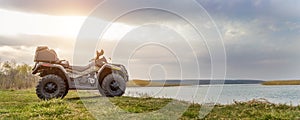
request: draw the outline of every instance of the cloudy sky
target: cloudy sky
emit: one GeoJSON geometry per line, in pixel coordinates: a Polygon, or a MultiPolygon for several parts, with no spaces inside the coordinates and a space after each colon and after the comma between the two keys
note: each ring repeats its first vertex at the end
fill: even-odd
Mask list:
{"type": "Polygon", "coordinates": [[[150,1],[136,0],[121,1],[73,0],[0,0],[0,59],[4,61],[13,59],[20,63],[33,64],[34,53],[36,46],[45,45],[56,50],[60,58],[72,61],[76,64],[86,64],[94,54],[95,48],[104,48],[106,57],[111,57],[113,62],[125,64],[129,71],[132,78],[150,79],[159,79],[164,78],[171,79],[182,78],[186,79],[193,78],[211,78],[213,74],[220,72],[224,69],[223,62],[226,62],[226,79],[261,79],[265,80],[280,79],[300,79],[300,73],[300,6],[300,0],[233,0],[229,1],[219,0],[201,0],[185,2],[174,0],[161,1],[157,0],[150,1]],[[223,60],[222,55],[226,55],[226,61],[223,60]],[[225,49],[224,54],[218,51],[225,49]],[[103,25],[106,31],[102,33],[103,25]],[[134,11],[127,11],[130,7],[134,11]],[[174,13],[167,11],[175,11],[174,13]]]}

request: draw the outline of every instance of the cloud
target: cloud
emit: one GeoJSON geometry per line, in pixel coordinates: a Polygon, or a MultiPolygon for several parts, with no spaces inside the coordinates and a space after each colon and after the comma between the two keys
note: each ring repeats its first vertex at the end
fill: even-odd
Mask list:
{"type": "Polygon", "coordinates": [[[300,44],[299,40],[300,36],[299,34],[300,28],[299,29],[300,22],[296,20],[298,19],[300,10],[297,6],[300,6],[299,2],[287,1],[272,1],[268,0],[260,1],[241,1],[235,0],[231,1],[213,0],[214,1],[198,0],[200,2],[212,17],[220,30],[224,40],[226,48],[228,73],[227,77],[232,78],[239,78],[244,77],[244,78],[267,79],[296,79],[300,77],[298,70],[299,71],[300,62],[299,64],[300,56],[298,52],[300,50],[299,46],[300,44]]]}
{"type": "Polygon", "coordinates": [[[225,32],[223,33],[226,47],[228,71],[227,73],[231,73],[227,76],[229,77],[236,78],[240,76],[251,78],[255,77],[256,78],[271,79],[275,79],[294,78],[295,79],[299,77],[297,74],[300,66],[299,62],[300,54],[296,51],[300,51],[299,44],[300,44],[299,39],[300,37],[298,33],[294,31],[290,31],[288,27],[283,25],[277,25],[278,28],[275,29],[267,27],[268,24],[263,24],[264,21],[259,22],[248,22],[248,24],[244,24],[236,29],[243,29],[248,32],[241,36],[228,37],[225,32]],[[261,27],[265,25],[266,27],[261,27]]]}
{"type": "MultiPolygon", "coordinates": [[[[217,25],[224,39],[227,57],[228,78],[244,78],[269,79],[300,78],[300,62],[299,48],[300,42],[300,21],[299,23],[300,2],[292,0],[283,1],[265,0],[246,1],[234,0],[230,1],[216,0],[197,0],[207,11],[217,25]]],[[[174,33],[164,31],[164,27],[155,27],[151,28],[143,27],[144,23],[152,23],[160,25],[167,25],[172,26],[171,29],[189,37],[196,53],[202,70],[206,77],[210,76],[211,61],[206,47],[202,40],[192,32],[191,27],[179,18],[169,13],[158,10],[150,9],[146,9],[128,14],[117,21],[126,26],[124,32],[128,28],[134,30],[127,34],[117,46],[115,59],[120,62],[127,62],[126,59],[134,49],[141,42],[153,41],[166,43],[178,54],[184,54],[181,58],[185,60],[187,68],[192,68],[196,65],[187,60],[193,58],[191,50],[186,49],[180,37],[173,34],[174,33]]],[[[74,40],[57,36],[35,35],[22,34],[14,37],[10,36],[0,36],[1,58],[14,58],[11,56],[4,56],[9,50],[20,61],[25,60],[30,62],[32,57],[29,55],[35,46],[40,45],[47,45],[53,48],[58,48],[62,50],[58,54],[71,59],[71,52],[65,53],[65,51],[72,51],[74,40]],[[25,51],[26,59],[15,54],[21,51],[25,51]],[[27,47],[31,49],[23,49],[27,47]]],[[[22,1],[12,0],[8,1],[0,0],[0,8],[4,9],[53,15],[87,15],[99,1],[65,1],[61,2],[57,1],[38,1],[34,0],[26,1],[22,1]]],[[[171,61],[169,54],[163,54],[163,50],[150,47],[139,52],[137,57],[132,60],[139,61],[140,65],[135,68],[147,68],[151,62],[160,63],[167,65],[169,69],[175,69],[176,63],[173,59],[171,61]]],[[[98,17],[104,21],[109,20],[111,14],[125,7],[132,6],[138,6],[139,2],[129,2],[121,5],[117,3],[106,10],[106,14],[102,14],[98,17]]],[[[208,40],[213,38],[213,34],[214,25],[204,21],[197,21],[197,25],[203,27],[202,31],[208,40]]],[[[106,55],[110,56],[113,54],[111,49],[115,47],[113,41],[108,40],[103,44],[103,48],[107,50],[106,55]]],[[[184,9],[188,15],[201,15],[198,10],[188,9],[184,9]]],[[[92,57],[94,53],[81,53],[89,55],[81,62],[85,63],[92,57]]],[[[170,5],[170,1],[155,1],[152,3],[170,5]]],[[[186,71],[191,76],[195,75],[194,69],[190,69],[186,71]]],[[[113,34],[115,30],[111,30],[110,35],[115,39],[120,37],[113,34]]],[[[141,73],[146,72],[139,69],[134,70],[141,73]]],[[[96,41],[88,39],[86,42],[96,41]]],[[[182,4],[177,6],[184,8],[182,4]]],[[[121,34],[123,29],[118,30],[121,34]]],[[[119,26],[114,27],[116,30],[119,26]]]]}
{"type": "Polygon", "coordinates": [[[300,5],[300,1],[290,0],[283,1],[277,0],[253,0],[249,1],[233,0],[229,1],[231,2],[219,0],[196,0],[202,5],[203,5],[206,10],[210,13],[225,16],[233,17],[237,19],[253,18],[254,17],[270,18],[285,19],[286,17],[291,18],[297,18],[298,16],[296,13],[300,10],[298,6],[300,5]]]}
{"type": "MultiPolygon", "coordinates": [[[[42,0],[44,1],[36,0],[29,0],[25,1],[21,0],[0,0],[0,8],[13,11],[20,11],[22,12],[44,14],[56,16],[64,15],[65,16],[88,16],[92,12],[97,12],[97,7],[105,7],[106,3],[112,3],[108,7],[106,6],[105,12],[101,12],[101,14],[97,14],[96,16],[101,19],[110,21],[110,18],[120,16],[112,16],[115,12],[124,10],[126,8],[139,8],[141,3],[147,6],[147,4],[154,6],[164,6],[167,8],[172,8],[177,7],[181,9],[181,11],[186,11],[186,15],[187,14],[193,15],[195,13],[200,12],[194,9],[190,9],[187,7],[180,7],[184,5],[191,5],[192,1],[154,1],[152,2],[135,0],[122,2],[116,0],[112,1],[96,0],[66,0],[60,1],[62,0],[42,0]]],[[[147,9],[137,10],[126,15],[130,17],[125,19],[119,20],[122,22],[128,24],[140,24],[141,22],[138,18],[149,19],[157,18],[160,20],[164,20],[171,21],[176,19],[169,18],[170,15],[165,11],[159,8],[157,10],[155,7],[152,9],[147,9]]],[[[130,11],[125,11],[128,12],[130,11]]]]}
{"type": "Polygon", "coordinates": [[[60,51],[57,51],[60,58],[63,59],[72,60],[72,58],[75,41],[74,39],[59,37],[46,36],[32,35],[20,35],[12,37],[4,36],[0,36],[0,44],[1,52],[0,50],[1,60],[8,60],[15,59],[16,61],[17,62],[22,63],[33,64],[33,60],[35,52],[36,47],[39,46],[49,46],[49,48],[52,48],[60,51]]]}
{"type": "Polygon", "coordinates": [[[0,60],[3,61],[13,60],[17,62],[18,63],[25,63],[29,64],[30,62],[28,61],[33,61],[33,57],[27,57],[30,56],[34,56],[34,53],[31,51],[34,51],[35,48],[33,47],[17,46],[0,46],[0,58],[1,58],[0,60]]]}
{"type": "Polygon", "coordinates": [[[46,14],[55,15],[88,15],[89,12],[98,4],[102,2],[102,0],[54,0],[42,0],[44,1],[38,0],[29,0],[25,1],[21,0],[0,0],[0,8],[2,8],[15,11],[21,11],[26,12],[46,14]]]}

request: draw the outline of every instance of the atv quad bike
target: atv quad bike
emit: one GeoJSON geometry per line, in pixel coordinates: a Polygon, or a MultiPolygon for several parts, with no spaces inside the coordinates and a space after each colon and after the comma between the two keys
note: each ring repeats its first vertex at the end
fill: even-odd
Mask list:
{"type": "Polygon", "coordinates": [[[84,66],[70,66],[67,60],[59,60],[55,51],[46,47],[37,47],[34,60],[35,64],[32,74],[36,74],[38,73],[41,78],[38,83],[36,87],[36,93],[39,98],[44,100],[48,100],[54,98],[64,98],[67,94],[69,90],[99,90],[102,96],[111,97],[117,96],[121,96],[124,94],[126,87],[126,83],[128,80],[128,74],[125,67],[119,64],[114,64],[108,63],[106,59],[103,55],[104,51],[102,50],[96,53],[96,58],[92,59],[88,65],[84,66]]]}

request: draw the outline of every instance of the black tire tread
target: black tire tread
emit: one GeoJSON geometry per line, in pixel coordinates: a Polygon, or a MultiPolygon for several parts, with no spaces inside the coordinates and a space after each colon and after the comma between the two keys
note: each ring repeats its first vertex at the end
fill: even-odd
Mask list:
{"type": "Polygon", "coordinates": [[[50,74],[43,77],[43,78],[39,80],[38,85],[36,87],[36,93],[39,98],[43,100],[49,100],[53,98],[63,98],[68,92],[66,84],[62,78],[58,76],[53,74],[50,74]],[[50,81],[55,82],[58,86],[59,91],[56,95],[52,96],[46,95],[46,93],[44,93],[42,89],[43,89],[43,84],[44,86],[45,82],[49,82],[50,81]]]}
{"type": "Polygon", "coordinates": [[[121,75],[113,73],[110,73],[112,74],[107,74],[109,75],[105,76],[102,82],[101,87],[99,90],[101,94],[107,97],[109,97],[122,96],[125,92],[126,87],[126,83],[124,79],[121,75]],[[108,85],[112,78],[118,79],[119,83],[119,84],[123,84],[125,86],[124,90],[121,90],[123,91],[117,94],[110,93],[109,91],[105,89],[105,86],[108,85]]]}

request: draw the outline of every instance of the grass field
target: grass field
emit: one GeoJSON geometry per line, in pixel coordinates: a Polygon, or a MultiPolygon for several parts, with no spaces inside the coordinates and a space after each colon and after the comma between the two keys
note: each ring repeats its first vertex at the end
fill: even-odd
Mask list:
{"type": "Polygon", "coordinates": [[[276,80],[272,81],[267,81],[262,83],[262,85],[300,85],[300,80],[276,80]]]}
{"type": "MultiPolygon", "coordinates": [[[[47,101],[42,101],[37,98],[33,89],[29,90],[4,90],[0,91],[0,119],[70,119],[95,119],[93,115],[97,117],[103,117],[113,119],[117,119],[122,113],[116,114],[112,112],[116,109],[123,109],[127,113],[147,113],[158,110],[170,103],[171,101],[183,105],[190,105],[186,111],[182,114],[180,119],[197,119],[199,112],[198,112],[201,106],[198,104],[189,104],[185,102],[172,100],[173,99],[159,98],[144,98],[122,97],[109,98],[108,100],[116,106],[103,110],[96,108],[94,109],[100,113],[92,114],[89,111],[93,113],[93,108],[88,110],[86,109],[85,104],[89,108],[92,106],[98,106],[102,107],[101,103],[96,102],[107,99],[103,97],[99,97],[92,95],[87,95],[82,99],[80,99],[75,91],[70,91],[66,98],[47,101]]],[[[212,111],[204,118],[206,119],[279,119],[300,119],[300,106],[278,105],[262,101],[252,100],[254,101],[242,102],[237,102],[231,105],[216,105],[212,111]]],[[[153,116],[143,116],[147,119],[163,119],[168,118],[168,115],[164,115],[153,116]]],[[[176,107],[167,111],[175,111],[172,115],[176,115],[176,107]]],[[[126,119],[136,119],[128,115],[126,119]]]]}

